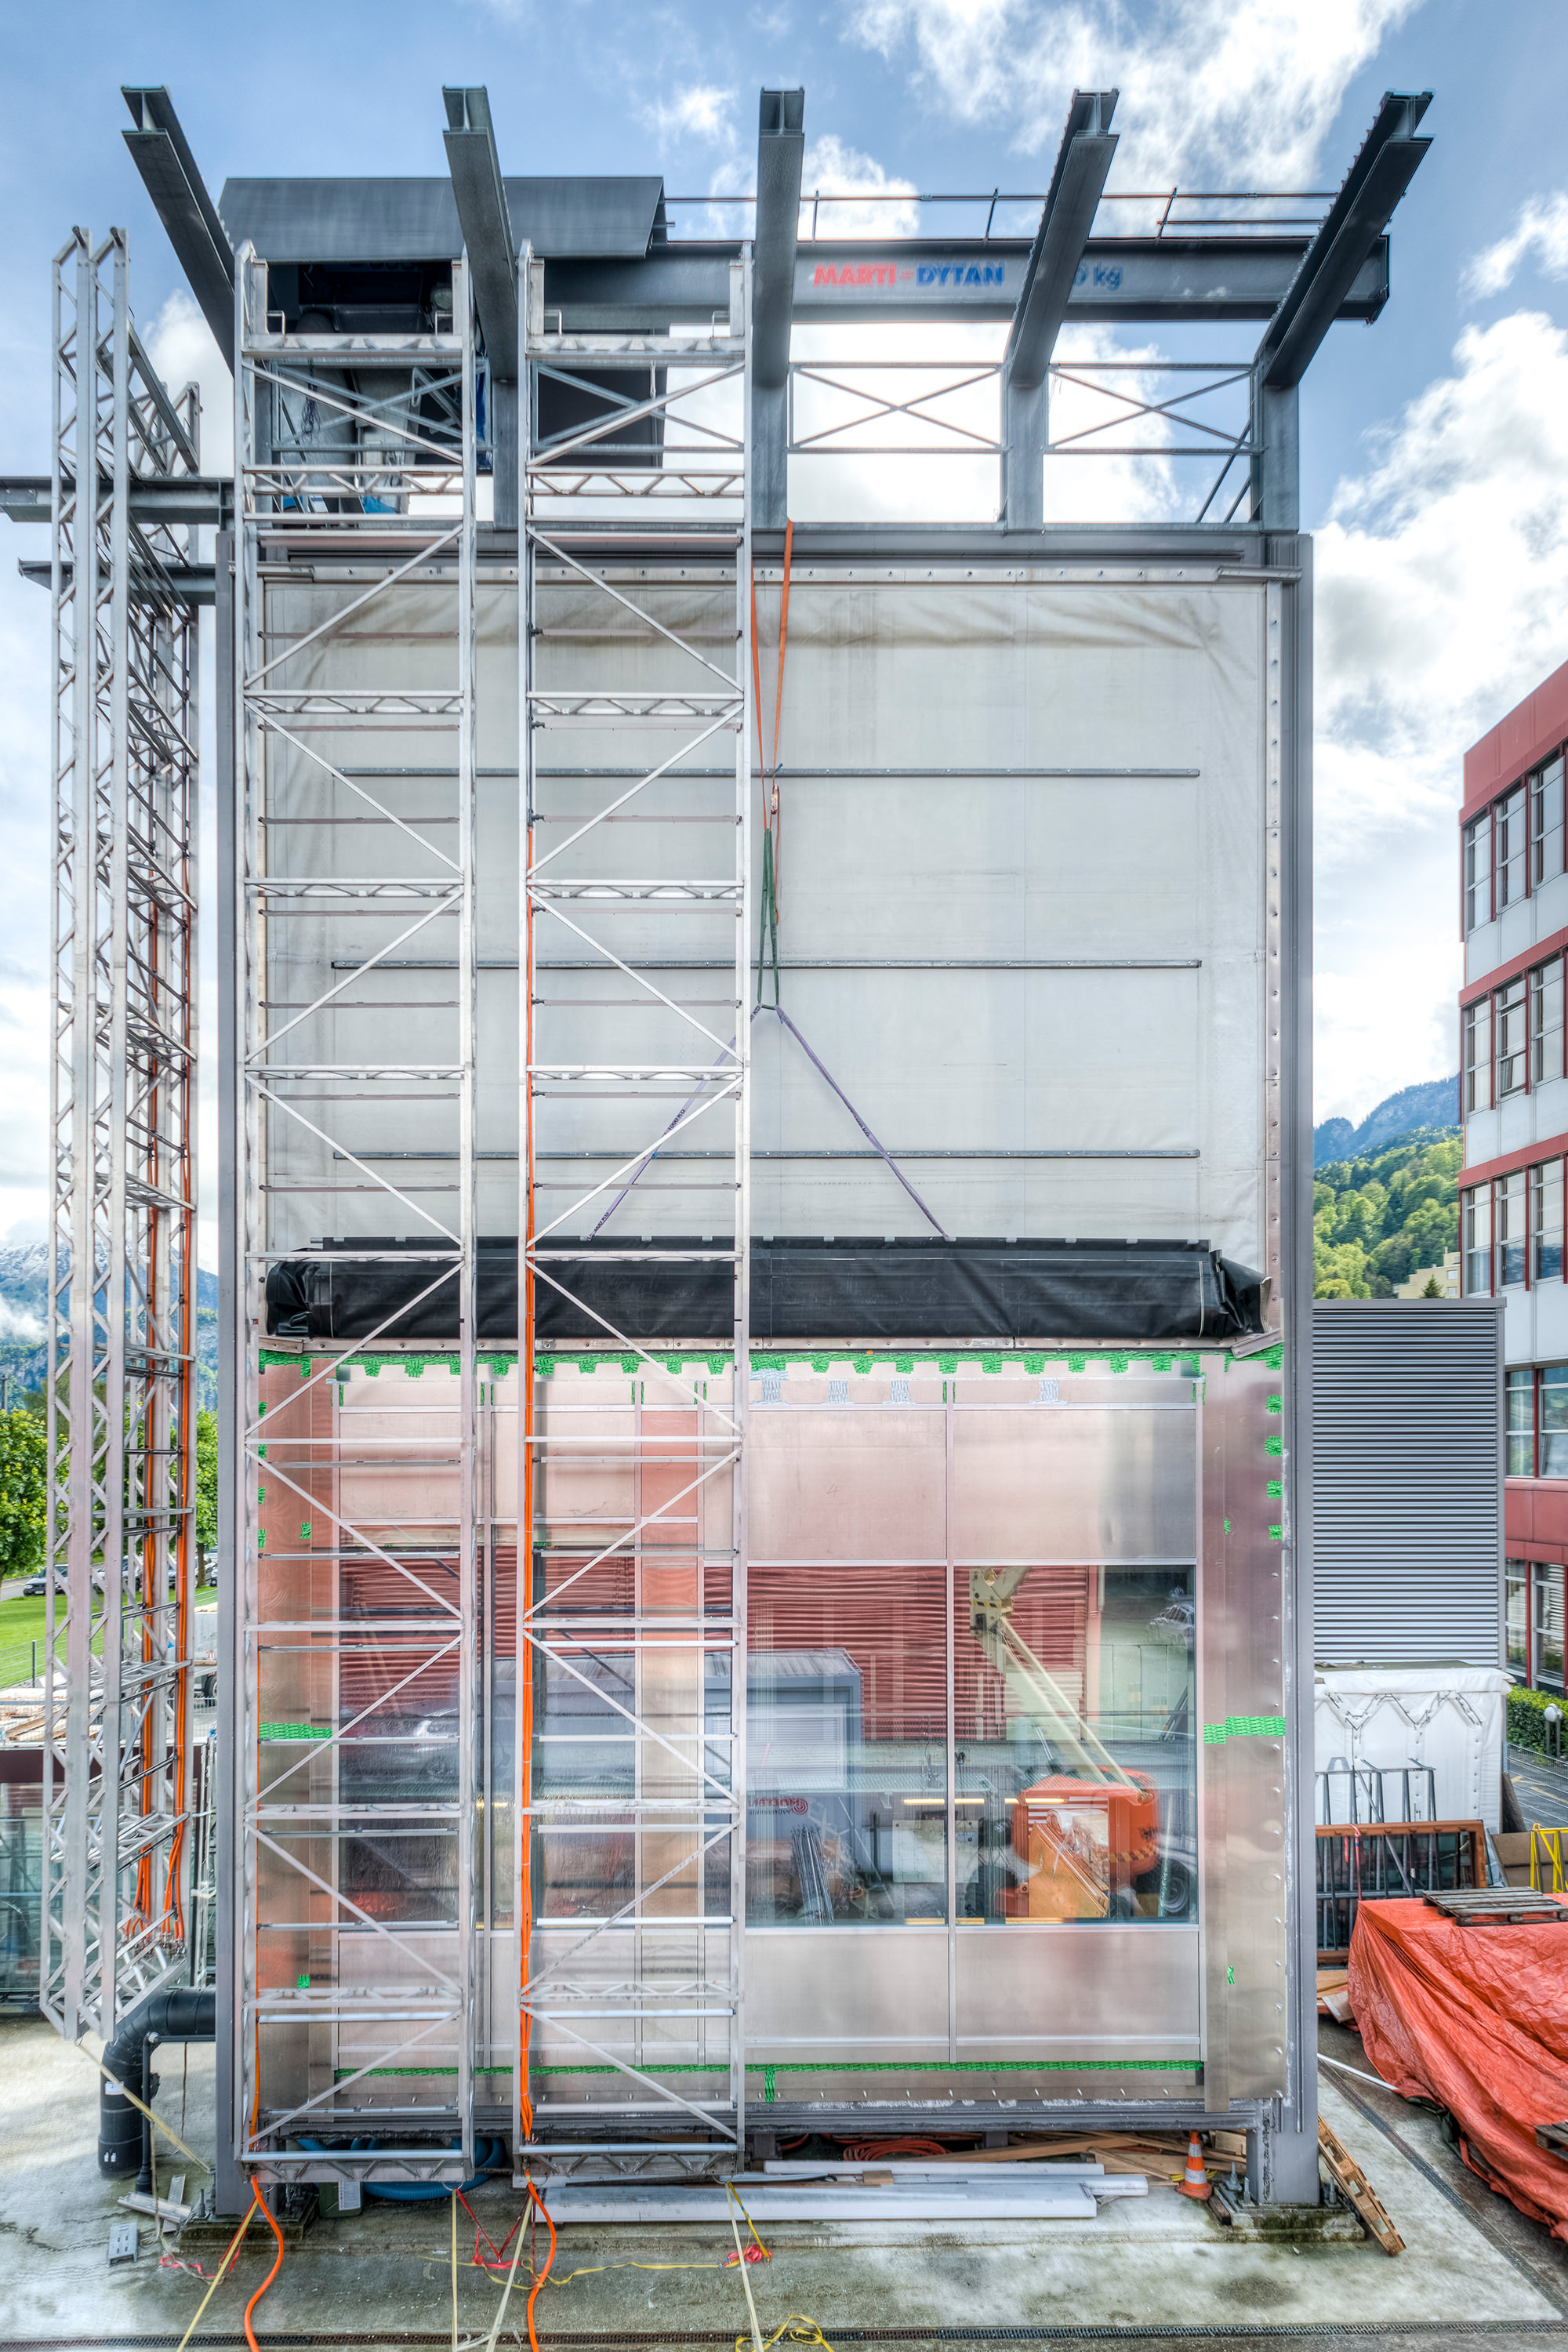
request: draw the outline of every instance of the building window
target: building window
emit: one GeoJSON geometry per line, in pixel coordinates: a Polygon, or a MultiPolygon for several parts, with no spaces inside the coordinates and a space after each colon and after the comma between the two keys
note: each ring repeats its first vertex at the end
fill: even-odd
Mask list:
{"type": "Polygon", "coordinates": [[[1490,865],[1491,861],[1491,820],[1489,811],[1483,814],[1464,829],[1464,920],[1467,936],[1491,919],[1490,865]]]}
{"type": "Polygon", "coordinates": [[[1496,803],[1496,883],[1495,904],[1500,914],[1504,907],[1523,899],[1527,896],[1526,793],[1520,785],[1496,803]]]}
{"type": "Polygon", "coordinates": [[[1531,974],[1533,1083],[1539,1084],[1563,1076],[1563,960],[1558,956],[1531,974]]]}
{"type": "Polygon", "coordinates": [[[1533,1651],[1531,1685],[1562,1692],[1563,1685],[1563,1568],[1560,1563],[1540,1562],[1533,1563],[1533,1651]]]}
{"type": "Polygon", "coordinates": [[[1484,997],[1464,1008],[1464,1097],[1466,1115],[1491,1108],[1492,1100],[1491,1042],[1492,1018],[1490,997],[1484,997]]]}
{"type": "Polygon", "coordinates": [[[1531,781],[1532,876],[1537,886],[1563,871],[1563,800],[1564,761],[1561,753],[1542,768],[1531,781]]]}
{"type": "Polygon", "coordinates": [[[1505,1562],[1505,1612],[1508,1670],[1521,1680],[1527,1680],[1529,1672],[1528,1612],[1528,1591],[1531,1563],[1522,1560],[1510,1559],[1505,1562]]]}
{"type": "Polygon", "coordinates": [[[1489,1295],[1491,1290],[1490,1197],[1487,1187],[1471,1189],[1463,1194],[1464,1288],[1466,1295],[1489,1295]]]}
{"type": "Polygon", "coordinates": [[[1500,1288],[1521,1286],[1526,1283],[1526,1174],[1522,1170],[1496,1181],[1496,1239],[1498,1282],[1500,1288]]]}
{"type": "Polygon", "coordinates": [[[1543,1367],[1540,1374],[1538,1475],[1544,1477],[1568,1477],[1568,1364],[1543,1367]]]}
{"type": "Polygon", "coordinates": [[[1535,1468],[1534,1416],[1535,1380],[1533,1367],[1510,1367],[1506,1373],[1507,1470],[1508,1476],[1533,1476],[1535,1468]]]}
{"type": "Polygon", "coordinates": [[[1531,1280],[1536,1283],[1563,1277],[1563,1162],[1558,1159],[1531,1170],[1531,1234],[1532,1239],[1531,1280]]]}
{"type": "Polygon", "coordinates": [[[1528,990],[1526,978],[1521,975],[1500,989],[1496,995],[1497,1092],[1499,1099],[1527,1089],[1529,1063],[1526,1046],[1527,1002],[1528,990]]]}

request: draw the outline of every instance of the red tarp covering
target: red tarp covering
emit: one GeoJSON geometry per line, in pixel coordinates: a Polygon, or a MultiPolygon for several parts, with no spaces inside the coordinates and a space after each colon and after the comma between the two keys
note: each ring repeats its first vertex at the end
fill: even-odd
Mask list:
{"type": "Polygon", "coordinates": [[[1404,2095],[1432,2098],[1449,2111],[1460,2127],[1462,2153],[1472,2169],[1521,2210],[1568,2241],[1568,2165],[1534,2142],[1535,2125],[1568,2119],[1568,1925],[1461,1927],[1420,1900],[1362,1902],[1349,1950],[1349,1991],[1363,2046],[1381,2076],[1404,2095]]]}

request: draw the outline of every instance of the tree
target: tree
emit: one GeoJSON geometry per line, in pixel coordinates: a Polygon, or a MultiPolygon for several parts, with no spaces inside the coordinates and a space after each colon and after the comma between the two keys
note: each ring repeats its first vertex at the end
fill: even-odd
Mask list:
{"type": "Polygon", "coordinates": [[[46,1427],[41,1418],[23,1409],[0,1413],[0,1575],[11,1576],[34,1567],[42,1557],[45,1542],[47,1493],[46,1427]]]}
{"type": "Polygon", "coordinates": [[[216,1549],[217,1542],[217,1435],[216,1415],[204,1410],[196,1414],[195,1538],[198,1562],[197,1583],[206,1581],[206,1552],[216,1549]]]}
{"type": "Polygon", "coordinates": [[[1445,1296],[1435,1275],[1431,1274],[1428,1277],[1421,1294],[1424,1298],[1438,1298],[1445,1296]]]}

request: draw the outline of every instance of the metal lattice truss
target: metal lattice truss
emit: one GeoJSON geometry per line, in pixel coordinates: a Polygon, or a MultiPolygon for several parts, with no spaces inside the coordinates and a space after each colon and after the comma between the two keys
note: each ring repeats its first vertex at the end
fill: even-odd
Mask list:
{"type": "Polygon", "coordinates": [[[512,2115],[516,2155],[640,2149],[743,2145],[744,1674],[750,1083],[749,1026],[751,632],[750,264],[731,267],[729,316],[701,338],[547,333],[541,268],[522,255],[531,432],[521,499],[522,1026],[527,1082],[523,1116],[516,1877],[519,1981],[512,2115]],[[731,1293],[733,1360],[660,1361],[581,1296],[590,1250],[596,1264],[637,1265],[648,1284],[698,1260],[723,1269],[731,1293]],[[615,1412],[531,1377],[541,1303],[563,1303],[623,1357],[615,1412]],[[687,1183],[673,1160],[655,1181],[666,1231],[731,1225],[697,1193],[731,1192],[733,1223],[700,1246],[655,1248],[645,1234],[641,1180],[666,1145],[700,1125],[721,1155],[687,1183]],[[574,1000],[548,968],[566,946],[615,990],[621,1050],[592,1065],[574,1056],[574,1000]],[[615,826],[679,810],[679,836],[719,850],[694,872],[626,874],[610,865],[615,826]],[[652,978],[689,941],[699,963],[729,918],[733,993],[693,1001],[689,980],[652,978]],[[647,1121],[646,1147],[605,1155],[578,1117],[585,1100],[647,1121]],[[705,630],[675,621],[658,586],[685,583],[684,562],[710,585],[705,630]],[[558,1759],[577,1740],[623,1760],[597,1787],[568,1789],[558,1759]],[[591,393],[590,422],[540,437],[549,384],[591,393]],[[568,1186],[535,1181],[536,1151],[559,1159],[563,1138],[584,1172],[568,1186]],[[560,1908],[551,1895],[574,1853],[595,1898],[560,1908]],[[603,2078],[593,2095],[557,2095],[555,2076],[603,2078]],[[714,601],[733,593],[733,625],[710,635],[714,601]],[[679,505],[696,497],[723,504],[682,526],[679,505]],[[619,644],[619,656],[573,656],[582,641],[619,644]],[[585,625],[551,630],[564,601],[585,625]],[[643,770],[628,786],[624,764],[629,739],[643,770]],[[646,941],[654,918],[661,952],[650,967],[646,941]],[[626,463],[631,429],[642,432],[640,462],[626,463]],[[734,772],[710,763],[727,738],[734,772]],[[604,1855],[630,1853],[618,1878],[604,1855]]]}
{"type": "Polygon", "coordinates": [[[195,617],[171,578],[195,557],[195,527],[149,521],[133,499],[138,485],[200,475],[196,389],[171,400],[138,341],[129,310],[127,237],[116,229],[96,251],[79,228],[53,265],[53,793],[52,1274],[47,1339],[47,1426],[56,1486],[47,1537],[46,1856],[41,2007],[70,2040],[90,2027],[108,2039],[123,2010],[190,1964],[190,1672],[195,1485],[197,647],[195,617]]]}
{"type": "Polygon", "coordinates": [[[1048,373],[1052,400],[1082,419],[1068,431],[1054,430],[1046,446],[1047,458],[1094,457],[1159,462],[1195,460],[1215,467],[1215,477],[1193,520],[1202,524],[1215,509],[1221,523],[1229,523],[1250,496],[1249,461],[1258,454],[1254,363],[1115,359],[1052,362],[1048,373]],[[1226,510],[1218,513],[1219,503],[1237,466],[1242,469],[1226,510]]]}
{"type": "Polygon", "coordinates": [[[995,428],[1003,368],[1001,361],[879,360],[792,361],[789,374],[789,455],[811,457],[1001,457],[1005,446],[995,428]],[[887,436],[903,431],[907,439],[869,437],[876,431],[887,436]]]}
{"type": "MultiPolygon", "coordinates": [[[[455,264],[450,330],[415,335],[292,335],[272,330],[265,265],[245,247],[237,272],[236,700],[240,1156],[237,1192],[245,1301],[235,1426],[238,1794],[234,2042],[237,2158],[286,2176],[312,2161],[289,2140],[374,2126],[389,2144],[336,2165],[415,2179],[468,2178],[475,2163],[479,1426],[476,1275],[475,611],[481,380],[468,270],[455,264]],[[458,1335],[458,1380],[418,1432],[372,1440],[380,1485],[369,1509],[346,1504],[340,1356],[324,1349],[267,1410],[260,1367],[268,1266],[289,1254],[279,1233],[338,1227],[343,1191],[372,1194],[414,1236],[415,1306],[445,1292],[458,1335]],[[436,1058],[357,1060],[332,1042],[372,1008],[364,983],[413,940],[451,955],[458,981],[436,1058]],[[365,1112],[412,1100],[445,1127],[458,1181],[437,1213],[422,1190],[390,1183],[365,1155],[365,1112]],[[427,1918],[356,1891],[354,1856],[410,1851],[413,1840],[450,1894],[427,1918]],[[384,782],[386,738],[433,794],[448,802],[434,820],[405,816],[384,782]],[[289,1002],[281,976],[302,968],[326,975],[353,920],[378,926],[354,966],[289,1002]],[[443,1748],[451,1769],[421,1775],[417,1719],[457,1693],[443,1748]],[[428,2073],[405,2147],[382,2078],[428,2073]],[[409,1515],[396,1498],[435,1454],[443,1507],[409,1515]],[[339,839],[391,844],[385,873],[344,871],[339,839]],[[368,1700],[347,1704],[344,1681],[362,1666],[373,1675],[368,1700]],[[344,1596],[356,1573],[386,1597],[370,1608],[344,1596]],[[418,654],[406,655],[408,597],[419,599],[418,654]],[[300,595],[314,598],[303,627],[291,625],[300,595]]],[[[360,1345],[397,1344],[410,1310],[405,1303],[360,1345]]],[[[385,1254],[349,1238],[323,1256],[365,1265],[385,1254]]]]}

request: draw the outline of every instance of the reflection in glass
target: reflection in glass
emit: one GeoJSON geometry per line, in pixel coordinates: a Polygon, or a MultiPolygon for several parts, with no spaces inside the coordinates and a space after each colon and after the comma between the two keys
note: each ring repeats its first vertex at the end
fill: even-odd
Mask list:
{"type": "Polygon", "coordinates": [[[748,1697],[748,1917],[752,1926],[940,1923],[946,1918],[946,1643],[942,1570],[857,1566],[752,1568],[750,1575],[748,1697]]]}
{"type": "Polygon", "coordinates": [[[973,1922],[1192,1919],[1196,1912],[1194,1571],[1031,1566],[955,1570],[955,1709],[958,1918],[973,1922]]]}

